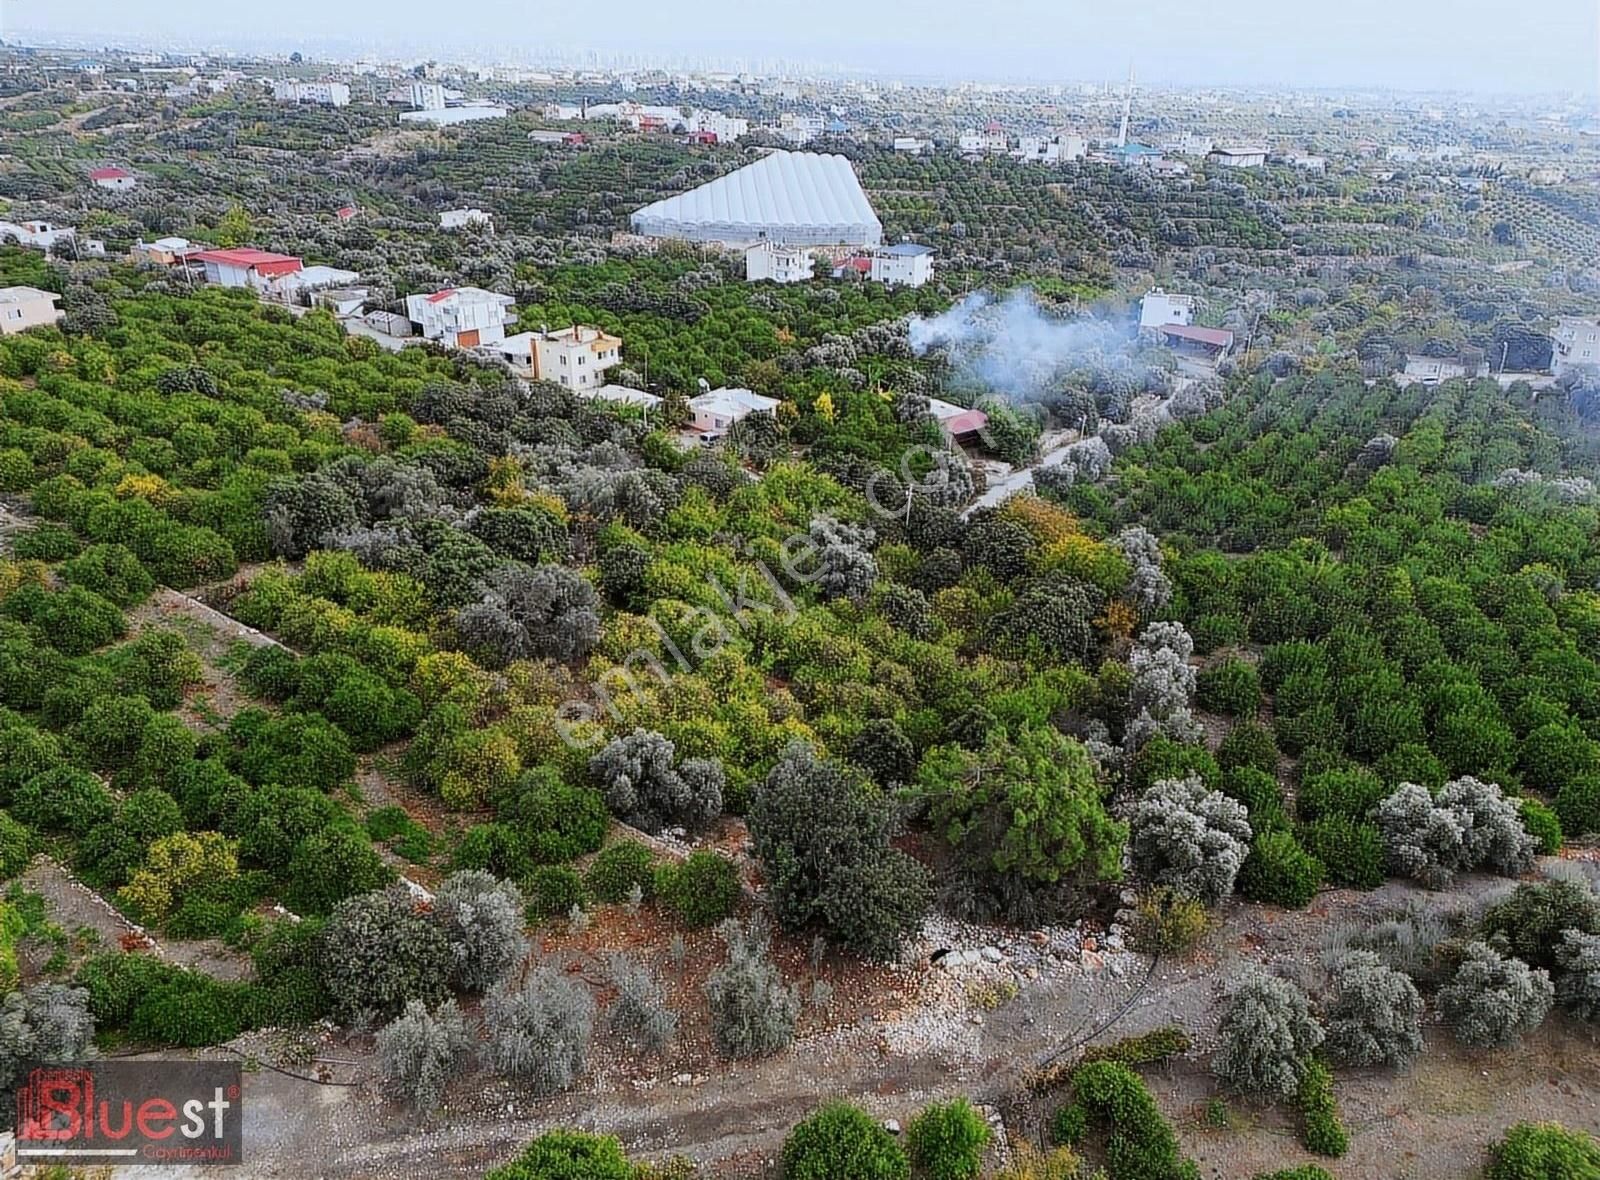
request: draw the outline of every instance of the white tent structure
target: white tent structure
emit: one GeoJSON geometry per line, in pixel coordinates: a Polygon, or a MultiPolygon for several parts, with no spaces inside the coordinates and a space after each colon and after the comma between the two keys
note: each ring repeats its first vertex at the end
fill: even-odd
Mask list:
{"type": "Polygon", "coordinates": [[[765,240],[787,245],[810,246],[839,245],[873,246],[882,242],[882,228],[848,159],[841,155],[778,151],[691,191],[650,204],[631,215],[633,230],[644,236],[736,244],[765,240]]]}

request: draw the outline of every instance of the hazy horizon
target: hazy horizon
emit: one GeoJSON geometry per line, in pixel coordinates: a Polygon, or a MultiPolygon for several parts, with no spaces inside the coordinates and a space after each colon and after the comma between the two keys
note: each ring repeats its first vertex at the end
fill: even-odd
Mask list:
{"type": "Polygon", "coordinates": [[[756,8],[729,0],[704,0],[686,20],[678,9],[623,0],[607,9],[604,32],[592,20],[552,6],[525,6],[513,0],[482,0],[474,23],[444,32],[433,25],[438,9],[419,0],[389,0],[381,28],[365,13],[312,0],[281,0],[273,6],[220,5],[192,0],[9,0],[0,11],[0,36],[15,37],[14,29],[61,39],[136,38],[174,45],[345,52],[528,55],[645,55],[731,64],[764,60],[817,63],[887,75],[1044,80],[1121,77],[1132,62],[1143,81],[1156,84],[1389,88],[1503,93],[1596,92],[1600,69],[1600,5],[1584,0],[1526,0],[1513,9],[1502,0],[1414,0],[1409,5],[1355,0],[1292,13],[1267,0],[1224,0],[1209,6],[1150,0],[1134,12],[1041,0],[994,0],[980,8],[944,0],[883,0],[867,5],[831,0],[756,8]]]}

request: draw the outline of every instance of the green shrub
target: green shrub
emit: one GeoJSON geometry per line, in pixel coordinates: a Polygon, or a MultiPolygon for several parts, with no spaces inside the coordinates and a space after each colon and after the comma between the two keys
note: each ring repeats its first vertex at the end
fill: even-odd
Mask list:
{"type": "Polygon", "coordinates": [[[1558,854],[1563,844],[1563,830],[1557,812],[1534,799],[1523,797],[1516,800],[1524,830],[1533,835],[1539,855],[1552,856],[1558,854]]]}
{"type": "Polygon", "coordinates": [[[1600,1180],[1600,1142],[1587,1133],[1568,1130],[1558,1124],[1522,1122],[1511,1127],[1503,1138],[1490,1147],[1486,1180],[1600,1180]]]}
{"type": "Polygon", "coordinates": [[[1081,1142],[1092,1129],[1106,1131],[1105,1157],[1110,1180],[1198,1180],[1199,1173],[1195,1163],[1180,1156],[1176,1135],[1159,1110],[1142,1079],[1126,1065],[1103,1060],[1082,1066],[1072,1076],[1073,1103],[1057,1111],[1051,1123],[1054,1140],[1072,1145],[1081,1142]]]}
{"type": "Polygon", "coordinates": [[[1197,700],[1202,707],[1214,712],[1243,717],[1253,716],[1261,706],[1262,692],[1259,674],[1253,664],[1237,659],[1227,659],[1201,672],[1197,679],[1197,700]]]}
{"type": "Polygon", "coordinates": [[[0,809],[0,882],[19,875],[28,866],[32,853],[32,838],[28,828],[0,809]]]}
{"type": "Polygon", "coordinates": [[[1554,808],[1559,818],[1563,832],[1570,837],[1577,837],[1600,833],[1600,776],[1588,776],[1572,780],[1561,787],[1554,800],[1554,808]]]}
{"type": "Polygon", "coordinates": [[[575,869],[562,865],[543,865],[534,869],[528,878],[525,891],[528,899],[527,913],[535,920],[567,915],[575,906],[583,909],[588,900],[583,880],[575,869]]]}
{"type": "Polygon", "coordinates": [[[1269,830],[1288,827],[1289,821],[1284,805],[1283,791],[1274,775],[1250,766],[1240,766],[1228,770],[1221,776],[1220,789],[1222,793],[1246,805],[1252,830],[1258,836],[1269,830]]]}
{"type": "Polygon", "coordinates": [[[1146,954],[1182,955],[1192,949],[1210,929],[1210,915],[1203,903],[1169,887],[1159,885],[1141,897],[1137,906],[1137,916],[1131,933],[1134,947],[1146,954]]]}
{"type": "Polygon", "coordinates": [[[1385,875],[1385,854],[1381,835],[1375,825],[1364,823],[1352,823],[1344,818],[1329,816],[1303,826],[1299,833],[1302,847],[1324,865],[1328,879],[1338,884],[1364,890],[1376,888],[1383,883],[1385,875]]]}
{"type": "Polygon", "coordinates": [[[1141,1035],[1125,1038],[1106,1046],[1091,1046],[1084,1051],[1079,1064],[1087,1064],[1099,1061],[1111,1061],[1132,1067],[1163,1062],[1189,1052],[1193,1042],[1185,1030],[1176,1025],[1166,1025],[1141,1035]]]}
{"type": "Polygon", "coordinates": [[[1181,779],[1196,773],[1209,786],[1218,782],[1221,774],[1217,761],[1204,745],[1179,743],[1159,733],[1146,742],[1134,757],[1130,772],[1130,785],[1135,795],[1141,795],[1156,782],[1165,779],[1181,779]]]}
{"type": "Polygon", "coordinates": [[[1320,1061],[1312,1058],[1302,1066],[1297,1102],[1301,1117],[1301,1141],[1309,1151],[1332,1158],[1343,1156],[1348,1148],[1348,1136],[1339,1119],[1333,1089],[1331,1071],[1320,1061]]]}
{"type": "Polygon", "coordinates": [[[377,809],[367,815],[365,824],[368,836],[376,843],[388,844],[396,853],[412,863],[424,863],[431,858],[434,848],[433,836],[401,807],[392,805],[377,809]]]}
{"type": "Polygon", "coordinates": [[[1302,908],[1309,904],[1324,879],[1324,867],[1320,861],[1305,850],[1292,832],[1286,831],[1268,831],[1254,839],[1235,886],[1239,893],[1254,900],[1296,909],[1302,908]]]}
{"type": "Polygon", "coordinates": [[[988,1123],[966,1099],[958,1098],[947,1103],[931,1105],[910,1121],[906,1135],[908,1154],[918,1177],[927,1180],[969,1180],[978,1176],[984,1151],[993,1135],[988,1123]]]}
{"type": "Polygon", "coordinates": [[[784,1143],[782,1151],[783,1177],[787,1180],[906,1180],[910,1175],[910,1165],[905,1152],[886,1129],[860,1109],[848,1103],[834,1102],[823,1107],[793,1128],[784,1143]]]}
{"type": "Polygon", "coordinates": [[[486,1173],[483,1180],[634,1180],[635,1172],[615,1138],[565,1131],[551,1131],[533,1140],[515,1159],[486,1173]]]}
{"type": "Polygon", "coordinates": [[[521,776],[500,805],[498,818],[513,828],[523,841],[530,857],[538,864],[561,864],[601,848],[610,819],[601,794],[594,789],[569,785],[552,768],[542,767],[521,776]]]}
{"type": "Polygon", "coordinates": [[[69,530],[51,522],[45,522],[32,529],[17,533],[12,540],[12,555],[19,560],[36,560],[50,562],[58,562],[71,557],[79,551],[80,545],[76,536],[69,530]]]}
{"type": "Polygon", "coordinates": [[[585,880],[589,894],[599,901],[615,904],[626,901],[635,885],[639,886],[642,896],[649,897],[654,887],[654,855],[649,847],[637,841],[623,840],[604,847],[597,855],[589,867],[585,880]]]}
{"type": "Polygon", "coordinates": [[[1253,768],[1267,774],[1276,774],[1278,767],[1278,747],[1270,729],[1254,721],[1248,720],[1236,724],[1223,739],[1216,754],[1217,764],[1225,771],[1245,767],[1253,768]]]}
{"type": "Polygon", "coordinates": [[[682,864],[664,864],[656,870],[654,888],[657,899],[674,912],[682,923],[691,927],[703,927],[713,925],[732,915],[742,894],[742,887],[737,867],[731,859],[721,853],[703,849],[693,852],[682,864]]]}
{"type": "Polygon", "coordinates": [[[1381,779],[1371,771],[1360,766],[1330,770],[1309,776],[1303,781],[1297,800],[1297,814],[1303,823],[1329,817],[1356,823],[1364,822],[1376,804],[1390,793],[1381,779]]]}
{"type": "Polygon", "coordinates": [[[1485,910],[1478,922],[1477,937],[1492,944],[1503,944],[1510,954],[1533,966],[1553,971],[1560,967],[1555,956],[1565,930],[1576,930],[1585,934],[1600,934],[1600,898],[1588,885],[1564,880],[1519,884],[1508,897],[1485,910]]]}
{"type": "Polygon", "coordinates": [[[1257,1173],[1252,1180],[1335,1180],[1325,1169],[1315,1165],[1303,1165],[1295,1168],[1276,1171],[1269,1173],[1257,1173]]]}

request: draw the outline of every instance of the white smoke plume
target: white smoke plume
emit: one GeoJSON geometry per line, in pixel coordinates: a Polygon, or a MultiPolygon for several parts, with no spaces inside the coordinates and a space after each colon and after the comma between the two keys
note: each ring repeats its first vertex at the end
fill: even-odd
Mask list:
{"type": "Polygon", "coordinates": [[[930,318],[912,317],[907,328],[911,350],[920,356],[941,348],[951,361],[955,384],[968,386],[1024,401],[1042,392],[1069,371],[1080,367],[1121,368],[1131,364],[1129,337],[1122,331],[1098,320],[1064,320],[1042,308],[1031,288],[1016,288],[998,299],[987,291],[974,292],[940,315],[930,318]]]}

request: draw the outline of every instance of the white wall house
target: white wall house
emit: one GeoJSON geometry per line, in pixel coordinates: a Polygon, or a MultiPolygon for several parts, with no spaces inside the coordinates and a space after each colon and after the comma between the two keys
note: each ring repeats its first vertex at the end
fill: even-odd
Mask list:
{"type": "Polygon", "coordinates": [[[96,187],[112,191],[127,191],[133,189],[137,182],[133,174],[118,167],[113,166],[93,170],[89,173],[89,177],[96,187]]]}
{"type": "Polygon", "coordinates": [[[0,221],[0,243],[9,238],[15,238],[18,244],[48,251],[54,248],[57,244],[74,240],[77,234],[74,228],[40,220],[31,220],[18,223],[0,221]]]}
{"type": "Polygon", "coordinates": [[[592,326],[574,325],[563,329],[524,332],[501,340],[492,351],[532,380],[548,381],[576,391],[596,389],[606,385],[605,371],[620,363],[622,340],[592,326]]]}
{"type": "Polygon", "coordinates": [[[36,327],[52,325],[60,321],[65,314],[55,306],[61,295],[28,286],[14,286],[0,289],[0,335],[11,335],[36,327]]]}
{"type": "Polygon", "coordinates": [[[1087,155],[1088,147],[1087,141],[1080,135],[1057,135],[1052,137],[1032,136],[1021,136],[1018,140],[1018,146],[1009,153],[1022,161],[1050,164],[1057,164],[1082,159],[1087,155]]]}
{"type": "Polygon", "coordinates": [[[446,105],[446,94],[444,86],[440,83],[419,80],[411,82],[409,89],[409,103],[412,108],[418,110],[443,110],[446,105]]]}
{"type": "Polygon", "coordinates": [[[1175,154],[1193,157],[1204,157],[1210,154],[1215,146],[1210,136],[1189,132],[1168,143],[1164,149],[1175,154]]]}
{"type": "Polygon", "coordinates": [[[929,281],[933,274],[933,247],[909,243],[901,243],[893,246],[873,248],[870,254],[870,269],[867,275],[871,281],[892,285],[919,287],[929,281]]]}
{"type": "Polygon", "coordinates": [[[754,282],[768,280],[780,283],[804,282],[814,277],[814,259],[809,250],[799,247],[788,247],[769,241],[761,241],[747,248],[745,252],[746,273],[747,281],[754,282]]]}
{"type": "Polygon", "coordinates": [[[273,83],[273,97],[278,102],[305,103],[338,107],[348,106],[350,99],[349,86],[344,83],[327,81],[311,82],[285,80],[273,83]]]}
{"type": "Polygon", "coordinates": [[[916,155],[928,154],[934,150],[934,143],[929,139],[912,136],[898,136],[893,139],[892,147],[895,152],[916,155]]]}
{"type": "Polygon", "coordinates": [[[1551,372],[1557,378],[1574,371],[1600,369],[1600,320],[1572,317],[1561,318],[1551,336],[1553,346],[1551,372]]]}
{"type": "Polygon", "coordinates": [[[958,139],[958,148],[965,153],[1004,154],[1008,148],[1008,140],[1004,132],[968,130],[961,133],[958,139]]]}
{"type": "Polygon", "coordinates": [[[1191,324],[1195,303],[1194,296],[1169,294],[1157,287],[1146,294],[1141,301],[1139,328],[1158,328],[1169,324],[1187,326],[1191,324]]]}
{"type": "Polygon", "coordinates": [[[500,343],[505,337],[505,326],[516,318],[506,310],[515,302],[511,296],[471,286],[445,289],[431,294],[413,294],[406,298],[406,314],[424,339],[437,341],[448,347],[471,348],[500,343]]]}
{"type": "Polygon", "coordinates": [[[222,286],[248,288],[264,295],[279,292],[285,278],[303,270],[302,260],[296,257],[250,248],[237,248],[199,251],[188,256],[189,261],[203,264],[205,281],[222,286]]]}
{"type": "Polygon", "coordinates": [[[686,130],[691,133],[710,133],[715,135],[719,143],[727,143],[738,139],[749,133],[749,123],[747,119],[728,115],[721,112],[710,110],[696,110],[691,112],[685,121],[686,130]]]}
{"type": "Polygon", "coordinates": [[[492,214],[476,208],[468,208],[442,211],[439,216],[440,229],[455,230],[471,225],[480,225],[493,229],[492,214]]]}
{"type": "Polygon", "coordinates": [[[723,388],[699,394],[687,402],[692,415],[691,424],[694,430],[709,434],[720,434],[750,414],[760,412],[774,412],[780,403],[778,399],[767,397],[742,388],[723,388]]]}

